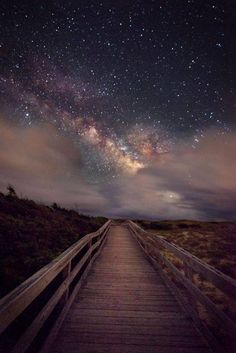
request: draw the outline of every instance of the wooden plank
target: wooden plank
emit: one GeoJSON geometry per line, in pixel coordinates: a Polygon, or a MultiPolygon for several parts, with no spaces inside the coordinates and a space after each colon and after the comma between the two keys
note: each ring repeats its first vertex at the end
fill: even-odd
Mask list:
{"type": "Polygon", "coordinates": [[[149,283],[145,280],[140,279],[140,280],[136,279],[136,280],[131,278],[129,282],[129,278],[124,278],[124,280],[120,279],[113,279],[108,277],[108,278],[104,276],[105,277],[101,278],[90,277],[89,280],[88,288],[92,287],[97,288],[103,287],[108,289],[108,288],[112,287],[113,288],[120,288],[120,284],[125,291],[126,288],[132,290],[140,289],[147,290],[154,290],[156,291],[164,289],[166,290],[166,286],[164,284],[162,280],[158,280],[155,282],[151,283],[151,278],[149,283]]]}
{"type": "Polygon", "coordinates": [[[130,345],[143,345],[141,346],[152,345],[158,347],[195,347],[204,347],[205,345],[204,341],[201,340],[200,336],[192,336],[180,335],[176,336],[170,335],[166,336],[150,335],[136,334],[118,333],[102,332],[104,333],[88,332],[82,332],[78,335],[76,331],[70,331],[64,338],[64,342],[72,342],[79,347],[80,343],[104,343],[130,345]]]}
{"type": "MultiPolygon", "coordinates": [[[[110,304],[114,304],[137,305],[137,309],[140,305],[145,306],[155,305],[158,306],[167,306],[178,307],[177,302],[176,300],[171,297],[170,298],[166,300],[165,297],[159,298],[150,298],[140,297],[140,298],[123,296],[125,297],[121,297],[113,296],[109,296],[109,302],[110,304]]],[[[82,304],[84,303],[89,304],[94,304],[94,299],[96,299],[96,303],[98,304],[102,304],[106,302],[107,296],[105,295],[90,295],[86,294],[86,296],[79,295],[79,299],[75,302],[82,304]]]]}
{"type": "Polygon", "coordinates": [[[69,335],[71,331],[75,330],[78,334],[81,332],[94,332],[101,333],[106,332],[119,333],[123,333],[152,335],[169,336],[167,335],[174,336],[183,335],[185,336],[200,337],[196,330],[192,327],[184,326],[180,326],[170,327],[164,327],[160,325],[150,326],[126,325],[112,324],[84,323],[78,322],[74,324],[68,321],[63,331],[69,335]]]}
{"type": "Polygon", "coordinates": [[[103,343],[109,344],[114,345],[112,344],[133,345],[140,345],[144,347],[148,345],[148,346],[163,347],[169,347],[171,350],[171,347],[177,348],[188,347],[200,348],[205,346],[203,342],[195,337],[177,336],[152,336],[119,334],[105,333],[101,334],[91,333],[81,333],[78,335],[75,331],[73,335],[72,333],[65,338],[64,341],[66,343],[72,342],[79,347],[80,343],[92,343],[96,342],[96,344],[103,343]]]}
{"type": "MultiPolygon", "coordinates": [[[[119,262],[117,266],[117,264],[114,264],[114,266],[111,270],[111,274],[113,272],[121,272],[125,273],[128,271],[132,270],[133,273],[138,272],[142,272],[142,271],[146,273],[154,273],[154,270],[144,265],[145,266],[138,265],[140,266],[135,266],[121,265],[119,262]]],[[[97,271],[106,272],[111,268],[110,264],[109,263],[105,265],[106,264],[99,264],[99,262],[96,266],[97,271]]]]}
{"type": "Polygon", "coordinates": [[[169,289],[166,287],[162,285],[158,285],[154,286],[150,285],[147,284],[143,289],[139,282],[134,286],[128,286],[127,282],[125,285],[121,287],[113,285],[108,285],[106,288],[105,286],[101,284],[102,285],[93,284],[93,285],[88,282],[88,286],[87,284],[86,290],[92,290],[90,291],[97,289],[98,291],[102,291],[103,289],[108,292],[113,292],[117,290],[119,292],[129,292],[131,293],[136,291],[137,295],[142,292],[143,292],[143,294],[157,295],[162,293],[167,295],[170,294],[169,289]]]}
{"type": "MultiPolygon", "coordinates": [[[[159,313],[179,313],[180,309],[174,305],[166,305],[158,304],[160,305],[149,304],[151,305],[145,304],[140,304],[138,305],[137,303],[131,304],[116,303],[106,302],[103,300],[102,302],[98,302],[98,299],[96,302],[96,309],[99,310],[106,310],[104,309],[110,310],[125,311],[129,311],[146,312],[144,313],[151,312],[156,314],[159,313]]],[[[94,305],[94,299],[93,302],[89,302],[81,303],[80,301],[80,309],[91,309],[94,305]]]]}
{"type": "Polygon", "coordinates": [[[94,323],[113,325],[115,324],[124,325],[133,325],[153,327],[153,326],[160,325],[163,327],[170,327],[174,329],[177,327],[188,327],[192,325],[191,320],[184,318],[173,317],[165,318],[163,316],[157,315],[153,318],[147,317],[149,318],[141,317],[125,317],[119,316],[121,317],[113,316],[92,316],[90,317],[82,315],[80,316],[78,312],[75,316],[73,308],[70,313],[70,317],[66,318],[65,325],[68,321],[75,324],[79,321],[83,323],[89,324],[94,323]]]}
{"type": "Polygon", "coordinates": [[[94,286],[89,287],[89,283],[85,290],[82,294],[87,296],[87,294],[91,296],[95,294],[96,295],[101,295],[106,297],[107,299],[108,295],[112,298],[114,296],[117,298],[119,294],[120,299],[129,297],[134,300],[135,299],[142,298],[145,300],[149,299],[150,300],[157,298],[155,299],[164,299],[162,298],[169,300],[171,299],[172,301],[176,302],[169,292],[168,289],[165,288],[156,290],[151,290],[147,289],[145,290],[139,289],[133,287],[130,289],[126,287],[122,290],[118,287],[108,287],[107,289],[103,289],[103,287],[98,286],[98,290],[96,293],[96,287],[94,286]]]}
{"type": "MultiPolygon", "coordinates": [[[[96,262],[96,268],[92,270],[91,269],[91,273],[96,273],[94,274],[102,276],[111,275],[123,275],[126,276],[125,269],[128,269],[124,267],[122,268],[118,268],[112,269],[108,267],[102,268],[96,262]]],[[[133,269],[136,276],[143,276],[154,275],[154,273],[156,277],[156,272],[153,270],[148,270],[136,268],[133,269]]]]}
{"type": "Polygon", "coordinates": [[[83,353],[141,353],[209,353],[209,349],[202,347],[193,348],[185,347],[178,348],[172,347],[170,351],[170,347],[158,347],[146,345],[144,350],[143,346],[134,345],[130,346],[126,346],[122,344],[113,344],[113,345],[102,343],[90,343],[80,344],[79,346],[75,346],[73,342],[67,344],[68,349],[66,352],[63,347],[59,345],[49,353],[78,353],[79,351],[83,353]]]}
{"type": "Polygon", "coordinates": [[[110,274],[102,274],[98,273],[100,274],[93,274],[89,276],[89,279],[92,281],[96,282],[101,281],[118,282],[122,281],[127,282],[138,282],[142,283],[146,281],[146,279],[153,280],[161,284],[163,283],[163,280],[161,279],[157,279],[155,274],[138,275],[134,276],[129,276],[128,274],[124,274],[123,277],[121,273],[117,274],[116,273],[110,274]]]}
{"type": "MultiPolygon", "coordinates": [[[[95,309],[91,308],[87,309],[81,308],[77,308],[79,309],[73,308],[73,314],[75,318],[77,314],[78,316],[79,317],[86,316],[90,316],[98,317],[96,316],[109,317],[114,317],[119,318],[117,317],[140,318],[156,318],[157,314],[156,313],[147,311],[145,312],[133,310],[113,310],[95,309]]],[[[174,313],[176,312],[169,312],[165,313],[158,313],[158,317],[160,318],[171,319],[173,318],[178,319],[187,318],[186,314],[182,312],[174,313]]]]}
{"type": "Polygon", "coordinates": [[[117,296],[121,296],[125,295],[130,297],[130,296],[150,298],[150,297],[154,298],[163,297],[167,298],[168,297],[174,298],[170,293],[168,289],[166,289],[162,291],[158,291],[154,290],[150,291],[149,289],[142,289],[137,291],[136,289],[116,288],[106,288],[100,287],[102,288],[97,288],[93,285],[90,289],[87,285],[85,289],[84,287],[83,293],[97,293],[105,293],[107,298],[109,294],[110,295],[115,294],[117,298],[117,296]]]}

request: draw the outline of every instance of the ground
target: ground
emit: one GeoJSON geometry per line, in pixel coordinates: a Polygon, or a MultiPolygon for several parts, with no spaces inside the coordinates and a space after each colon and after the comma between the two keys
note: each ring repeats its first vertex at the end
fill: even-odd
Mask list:
{"type": "Polygon", "coordinates": [[[9,189],[7,196],[0,192],[0,298],[53,259],[66,249],[85,235],[98,229],[105,223],[106,219],[102,217],[92,217],[80,215],[75,211],[62,208],[55,203],[50,206],[39,204],[31,200],[19,198],[15,193],[14,189],[9,189]]]}
{"type": "Polygon", "coordinates": [[[236,222],[209,222],[189,221],[183,220],[181,221],[162,221],[158,222],[144,221],[138,221],[139,225],[150,232],[163,236],[168,241],[172,242],[188,251],[210,265],[221,271],[227,275],[236,279],[236,254],[235,250],[236,246],[236,222]]]}

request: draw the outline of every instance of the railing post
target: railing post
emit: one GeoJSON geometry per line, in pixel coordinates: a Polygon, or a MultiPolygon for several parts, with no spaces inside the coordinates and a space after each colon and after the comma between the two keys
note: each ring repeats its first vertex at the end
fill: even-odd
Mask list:
{"type": "MultiPolygon", "coordinates": [[[[191,281],[191,283],[195,284],[194,283],[194,280],[193,273],[192,269],[185,263],[187,262],[184,262],[183,265],[184,272],[187,279],[191,281]]],[[[196,301],[190,293],[188,296],[190,304],[192,305],[192,307],[197,314],[198,314],[197,303],[196,301]]]]}
{"type": "MultiPolygon", "coordinates": [[[[69,278],[71,270],[71,261],[69,261],[69,262],[62,271],[62,281],[63,281],[69,278]]],[[[59,303],[60,303],[60,307],[61,305],[63,308],[66,303],[68,299],[69,295],[69,285],[67,285],[67,287],[59,303]]]]}
{"type": "MultiPolygon", "coordinates": [[[[93,239],[91,239],[88,244],[88,250],[90,251],[92,246],[93,245],[92,240],[93,239]]],[[[91,261],[92,257],[92,253],[90,252],[89,259],[89,264],[91,261]]]]}
{"type": "MultiPolygon", "coordinates": [[[[100,233],[98,239],[99,240],[101,240],[104,233],[100,233]]],[[[106,230],[105,229],[105,231],[106,231],[106,230]]]]}
{"type": "MultiPolygon", "coordinates": [[[[106,234],[107,230],[108,229],[104,230],[104,233],[103,231],[99,236],[99,237],[100,242],[104,234],[105,231],[106,234]]],[[[99,247],[103,244],[101,243],[100,243],[99,247]]]]}

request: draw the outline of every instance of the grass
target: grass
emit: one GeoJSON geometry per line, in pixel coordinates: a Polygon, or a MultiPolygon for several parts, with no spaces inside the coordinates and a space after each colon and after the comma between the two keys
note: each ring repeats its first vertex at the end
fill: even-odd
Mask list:
{"type": "Polygon", "coordinates": [[[18,198],[13,188],[10,187],[7,194],[0,193],[0,297],[3,296],[57,256],[67,248],[85,235],[98,229],[105,223],[106,219],[102,217],[92,217],[81,215],[73,210],[69,210],[60,207],[55,203],[51,206],[41,205],[31,200],[18,198]]]}
{"type": "Polygon", "coordinates": [[[168,241],[172,242],[182,248],[201,259],[206,263],[216,268],[227,275],[235,279],[236,279],[236,254],[235,250],[236,246],[236,222],[209,222],[187,221],[165,221],[159,222],[139,221],[140,226],[153,233],[164,237],[168,241]]]}

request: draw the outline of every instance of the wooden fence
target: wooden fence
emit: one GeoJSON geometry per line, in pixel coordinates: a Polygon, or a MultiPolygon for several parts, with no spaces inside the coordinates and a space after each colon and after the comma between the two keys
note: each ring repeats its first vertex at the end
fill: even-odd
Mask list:
{"type": "Polygon", "coordinates": [[[86,275],[92,263],[100,251],[105,240],[111,221],[107,221],[98,231],[87,235],[69,248],[53,261],[44,267],[3,298],[0,302],[0,331],[1,339],[0,352],[5,353],[20,353],[37,351],[43,340],[49,331],[51,332],[48,338],[52,340],[64,317],[75,297],[81,285],[83,279],[86,275]]]}
{"type": "Polygon", "coordinates": [[[236,293],[236,281],[212,267],[208,265],[193,255],[166,240],[162,237],[144,230],[132,221],[128,221],[127,225],[152,263],[162,274],[164,280],[182,305],[186,312],[190,314],[197,326],[205,336],[215,352],[235,352],[236,327],[235,318],[229,316],[215,304],[197,284],[196,276],[210,284],[217,290],[224,294],[226,300],[235,305],[236,293]],[[179,267],[173,262],[168,254],[172,254],[177,258],[179,267]],[[209,319],[214,323],[215,328],[208,324],[209,319]]]}

